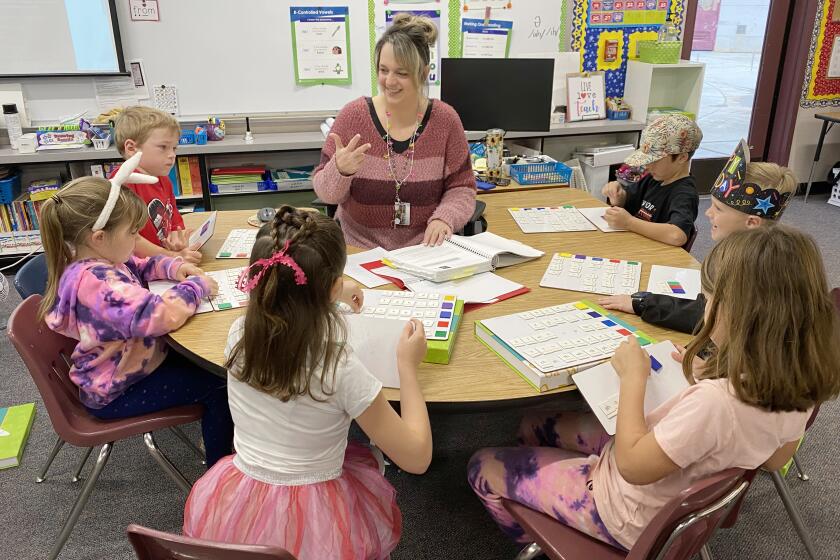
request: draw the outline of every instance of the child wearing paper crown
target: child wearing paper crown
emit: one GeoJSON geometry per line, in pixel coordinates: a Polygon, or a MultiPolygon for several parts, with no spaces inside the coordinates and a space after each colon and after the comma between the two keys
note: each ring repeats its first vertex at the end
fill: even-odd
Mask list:
{"type": "Polygon", "coordinates": [[[299,559],[386,559],[398,542],[401,530],[401,515],[395,499],[395,490],[384,478],[383,465],[368,447],[346,441],[352,419],[403,471],[423,473],[431,461],[432,441],[426,406],[416,378],[417,367],[427,351],[423,325],[415,320],[405,326],[396,350],[400,381],[401,417],[392,409],[382,392],[382,383],[367,370],[346,340],[346,326],[334,304],[341,299],[362,304],[362,291],[348,291],[341,280],[346,260],[345,241],[338,223],[320,214],[284,206],[275,215],[272,235],[258,238],[251,253],[250,266],[239,278],[240,287],[251,294],[246,315],[233,323],[226,348],[229,398],[235,425],[235,455],[226,457],[195,483],[185,506],[183,534],[217,541],[281,546],[299,559]]]}
{"type": "MultiPolygon", "coordinates": [[[[712,192],[711,205],[705,213],[711,224],[711,236],[714,241],[719,241],[733,232],[760,227],[770,227],[777,224],[797,188],[797,180],[790,170],[772,163],[749,162],[749,150],[743,139],[716,181],[712,192]]],[[[600,299],[598,303],[608,309],[637,314],[646,322],[681,332],[692,333],[702,319],[706,301],[701,292],[695,300],[680,299],[672,296],[647,292],[638,292],[632,295],[617,295],[600,299]]]]}
{"type": "Polygon", "coordinates": [[[115,120],[115,140],[118,151],[126,159],[139,152],[144,153],[138,169],[158,179],[154,184],[139,184],[129,183],[124,186],[137,194],[146,205],[148,218],[141,230],[135,251],[138,256],[144,257],[156,255],[179,256],[189,262],[198,264],[201,260],[201,253],[194,248],[188,246],[189,234],[178,211],[171,181],[168,176],[176,160],[176,152],[180,136],[180,125],[174,117],[157,109],[138,105],[124,109],[115,120]]]}
{"type": "Polygon", "coordinates": [[[105,420],[136,416],[186,404],[203,403],[205,410],[201,421],[208,466],[229,452],[233,432],[224,380],[195,366],[175,353],[167,353],[167,345],[160,337],[178,328],[194,314],[201,299],[215,293],[216,283],[195,266],[177,258],[160,255],[142,259],[132,255],[139,231],[148,218],[144,202],[132,192],[121,186],[123,182],[154,183],[156,178],[132,172],[142,156],[139,152],[123,165],[111,181],[92,177],[83,177],[71,182],[44,203],[41,210],[41,230],[48,266],[48,285],[39,313],[51,330],[78,341],[71,357],[70,379],[79,389],[79,399],[93,416],[105,420]],[[159,296],[146,289],[151,280],[172,280],[179,282],[159,296]]]}
{"type": "Polygon", "coordinates": [[[694,179],[690,174],[690,160],[702,140],[702,132],[693,120],[683,115],[673,114],[661,117],[646,127],[642,132],[639,149],[624,160],[627,165],[633,167],[643,167],[647,174],[637,183],[624,187],[617,181],[611,182],[603,187],[602,192],[612,206],[604,213],[604,218],[611,227],[628,230],[669,245],[684,246],[694,232],[694,223],[697,217],[699,201],[694,179]]]}
{"type": "Polygon", "coordinates": [[[616,436],[610,439],[593,413],[561,413],[545,418],[525,417],[519,430],[524,447],[480,449],[467,466],[469,483],[502,530],[522,544],[533,540],[502,506],[502,498],[514,500],[615,547],[630,549],[662,507],[692,483],[728,468],[778,470],[792,457],[814,405],[838,396],[840,381],[836,365],[840,360],[840,322],[831,299],[819,250],[810,236],[784,226],[772,228],[756,228],[731,234],[713,249],[701,268],[702,289],[706,297],[704,326],[691,343],[685,356],[694,356],[700,349],[713,348],[706,363],[683,358],[682,370],[690,385],[645,416],[644,399],[652,362],[633,336],[622,343],[611,362],[620,380],[616,436]]]}

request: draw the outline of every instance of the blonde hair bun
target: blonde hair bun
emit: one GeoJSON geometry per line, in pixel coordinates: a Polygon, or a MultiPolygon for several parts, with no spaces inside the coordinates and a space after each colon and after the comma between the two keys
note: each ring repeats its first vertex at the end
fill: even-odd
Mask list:
{"type": "Polygon", "coordinates": [[[430,18],[423,16],[415,16],[408,13],[399,13],[394,16],[391,26],[404,31],[412,35],[421,34],[426,38],[426,44],[430,46],[435,44],[438,36],[438,30],[430,18]]]}

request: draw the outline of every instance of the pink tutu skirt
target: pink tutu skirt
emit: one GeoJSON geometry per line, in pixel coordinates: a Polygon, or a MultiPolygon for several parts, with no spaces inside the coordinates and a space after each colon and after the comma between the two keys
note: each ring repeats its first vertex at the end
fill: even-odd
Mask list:
{"type": "Polygon", "coordinates": [[[185,505],[183,533],[188,536],[210,540],[241,544],[262,544],[280,546],[301,560],[316,559],[386,559],[399,541],[402,523],[401,514],[396,502],[395,490],[380,472],[378,462],[367,447],[352,442],[347,445],[341,477],[327,481],[297,486],[275,485],[253,479],[240,471],[233,463],[233,455],[220,459],[193,487],[185,505]]]}

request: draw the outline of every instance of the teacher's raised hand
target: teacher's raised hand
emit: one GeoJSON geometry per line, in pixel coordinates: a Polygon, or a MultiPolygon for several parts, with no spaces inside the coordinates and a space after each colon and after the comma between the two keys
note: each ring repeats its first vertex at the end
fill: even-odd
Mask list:
{"type": "Polygon", "coordinates": [[[356,134],[345,147],[340,137],[332,132],[329,136],[334,140],[336,148],[335,156],[335,161],[337,169],[342,175],[347,176],[355,175],[361,166],[364,159],[364,155],[370,148],[372,144],[368,143],[359,146],[360,135],[356,134]]]}

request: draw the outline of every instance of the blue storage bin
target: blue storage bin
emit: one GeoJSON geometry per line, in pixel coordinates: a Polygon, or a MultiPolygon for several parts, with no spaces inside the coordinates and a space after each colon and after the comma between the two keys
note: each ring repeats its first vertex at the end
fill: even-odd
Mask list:
{"type": "Polygon", "coordinates": [[[278,191],[278,186],[274,181],[268,180],[255,183],[240,183],[221,185],[217,185],[213,183],[209,184],[211,194],[228,194],[251,193],[267,191],[278,191]]]}
{"type": "Polygon", "coordinates": [[[179,138],[179,145],[196,144],[196,136],[194,132],[195,131],[182,129],[181,134],[179,138]]]}
{"type": "Polygon", "coordinates": [[[13,202],[20,194],[21,190],[20,179],[20,175],[16,174],[6,179],[0,180],[0,203],[5,204],[13,202]]]}
{"type": "Polygon", "coordinates": [[[510,166],[510,175],[519,185],[531,185],[555,183],[569,183],[572,175],[572,169],[560,162],[550,162],[546,163],[520,164],[514,164],[510,166]]]}

